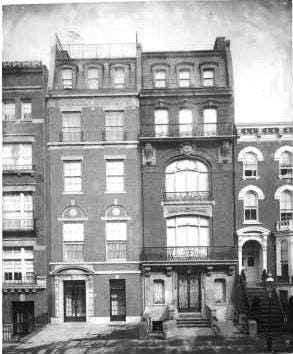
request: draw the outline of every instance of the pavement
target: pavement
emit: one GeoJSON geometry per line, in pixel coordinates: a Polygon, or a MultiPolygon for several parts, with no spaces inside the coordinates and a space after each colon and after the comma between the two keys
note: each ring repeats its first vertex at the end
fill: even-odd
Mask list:
{"type": "MultiPolygon", "coordinates": [[[[178,336],[168,340],[158,339],[154,339],[141,340],[137,339],[137,332],[134,326],[129,326],[122,328],[110,327],[106,325],[85,324],[77,323],[64,323],[60,324],[49,324],[37,332],[32,334],[24,339],[22,343],[7,345],[3,347],[3,354],[102,354],[154,354],[158,353],[167,354],[183,354],[187,353],[206,354],[230,354],[245,353],[258,354],[267,353],[264,338],[252,338],[247,336],[239,335],[232,338],[224,338],[214,335],[209,328],[198,328],[180,329],[178,336]]],[[[293,354],[293,346],[289,346],[289,338],[287,334],[273,340],[273,353],[293,354]]]]}

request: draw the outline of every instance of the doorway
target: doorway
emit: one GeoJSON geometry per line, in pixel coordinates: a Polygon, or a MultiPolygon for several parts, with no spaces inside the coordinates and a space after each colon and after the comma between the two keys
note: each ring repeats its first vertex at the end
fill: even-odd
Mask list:
{"type": "Polygon", "coordinates": [[[126,303],[125,280],[123,279],[111,279],[110,282],[110,320],[113,321],[125,321],[126,319],[126,303]]]}
{"type": "Polygon", "coordinates": [[[200,275],[184,274],[178,274],[178,308],[179,312],[201,312],[200,280],[200,275]]]}
{"type": "Polygon", "coordinates": [[[17,334],[24,335],[29,333],[33,330],[34,326],[34,302],[32,301],[24,301],[22,302],[18,301],[16,302],[12,302],[13,313],[14,333],[15,334],[17,334]]]}
{"type": "Polygon", "coordinates": [[[254,283],[260,281],[260,273],[262,269],[261,264],[261,246],[257,241],[253,240],[246,242],[243,247],[242,254],[242,265],[245,271],[246,277],[246,281],[254,283]]]}
{"type": "Polygon", "coordinates": [[[71,321],[86,321],[86,300],[85,281],[64,281],[64,321],[68,322],[71,321]]]}

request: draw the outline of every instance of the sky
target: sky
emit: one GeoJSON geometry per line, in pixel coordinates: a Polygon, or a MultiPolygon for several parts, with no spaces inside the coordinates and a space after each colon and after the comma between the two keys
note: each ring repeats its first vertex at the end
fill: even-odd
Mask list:
{"type": "Polygon", "coordinates": [[[135,42],[136,33],[144,51],[189,50],[212,49],[216,37],[224,36],[231,41],[234,78],[235,123],[292,122],[292,15],[291,0],[224,0],[220,1],[206,0],[194,1],[152,1],[68,3],[48,4],[43,3],[8,5],[3,6],[3,48],[3,61],[34,60],[42,60],[48,67],[50,48],[53,44],[56,32],[63,43],[73,41],[70,31],[76,32],[80,37],[74,40],[75,43],[88,43],[135,42]]]}

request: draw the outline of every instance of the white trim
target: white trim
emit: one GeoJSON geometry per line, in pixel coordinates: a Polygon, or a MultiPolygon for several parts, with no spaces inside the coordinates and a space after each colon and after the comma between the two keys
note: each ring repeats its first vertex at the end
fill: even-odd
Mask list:
{"type": "Polygon", "coordinates": [[[124,160],[126,159],[126,155],[105,155],[104,158],[106,160],[124,160]]]}
{"type": "Polygon", "coordinates": [[[69,160],[67,161],[74,160],[79,160],[79,161],[84,159],[84,157],[79,155],[80,156],[76,156],[68,155],[70,156],[63,155],[59,158],[62,160],[66,160],[64,161],[69,160]]]}
{"type": "Polygon", "coordinates": [[[254,191],[257,195],[259,200],[263,200],[265,198],[263,193],[261,189],[258,187],[253,185],[250,185],[243,187],[240,191],[238,195],[238,200],[244,200],[245,196],[246,193],[250,191],[254,191]]]}
{"type": "MultiPolygon", "coordinates": [[[[85,265],[97,264],[98,265],[108,265],[112,263],[116,265],[118,263],[109,261],[98,262],[94,262],[95,261],[91,262],[80,262],[80,264],[85,265]]],[[[62,262],[49,262],[50,265],[70,265],[74,264],[71,262],[66,261],[62,262]]],[[[127,261],[123,262],[123,265],[128,264],[141,264],[141,261],[127,261]]]]}
{"type": "Polygon", "coordinates": [[[241,236],[245,236],[258,235],[263,234],[264,236],[268,236],[271,232],[270,230],[261,226],[249,226],[237,230],[236,232],[239,237],[241,236]]]}
{"type": "Polygon", "coordinates": [[[240,151],[238,155],[238,161],[239,161],[243,162],[245,158],[245,154],[250,152],[255,154],[257,158],[258,161],[262,161],[264,160],[263,155],[261,151],[255,147],[251,146],[247,146],[240,151]]]}
{"type": "MultiPolygon", "coordinates": [[[[134,270],[116,270],[114,271],[95,271],[94,274],[101,275],[106,275],[123,274],[139,274],[143,273],[139,270],[140,271],[134,270]]],[[[115,262],[112,263],[115,264],[115,262]]]]}
{"type": "Polygon", "coordinates": [[[286,146],[280,146],[282,147],[278,148],[274,155],[274,159],[275,161],[279,161],[283,152],[291,152],[289,153],[293,154],[293,147],[288,145],[284,145],[286,146]]]}
{"type": "Polygon", "coordinates": [[[88,219],[88,217],[80,218],[68,218],[58,217],[57,220],[63,222],[72,222],[87,221],[88,219]]]}
{"type": "Polygon", "coordinates": [[[131,220],[132,218],[128,216],[120,217],[104,217],[104,216],[100,218],[101,220],[106,221],[124,221],[131,220]]]}
{"type": "Polygon", "coordinates": [[[8,136],[3,136],[3,143],[24,143],[29,142],[27,143],[32,143],[37,139],[33,136],[17,135],[12,135],[8,136]]]}
{"type": "Polygon", "coordinates": [[[279,187],[276,191],[274,195],[274,199],[279,200],[281,196],[281,192],[282,193],[287,190],[293,193],[293,185],[285,184],[287,185],[283,185],[279,187]]]}
{"type": "Polygon", "coordinates": [[[34,192],[36,191],[36,187],[32,185],[24,185],[12,186],[8,185],[10,186],[3,186],[2,192],[25,192],[29,191],[30,192],[34,192]]]}
{"type": "Polygon", "coordinates": [[[62,194],[63,195],[74,195],[72,194],[76,195],[80,195],[85,194],[85,193],[81,191],[77,191],[67,192],[63,191],[62,194]]]}

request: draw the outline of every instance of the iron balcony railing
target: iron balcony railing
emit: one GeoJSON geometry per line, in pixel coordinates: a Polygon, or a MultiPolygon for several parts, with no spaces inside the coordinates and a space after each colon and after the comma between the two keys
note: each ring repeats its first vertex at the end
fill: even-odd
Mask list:
{"type": "Polygon", "coordinates": [[[163,197],[165,201],[184,201],[203,200],[210,200],[211,198],[211,192],[207,191],[187,191],[181,192],[177,191],[175,192],[165,192],[163,193],[163,197]]]}
{"type": "Polygon", "coordinates": [[[3,164],[3,172],[10,171],[17,171],[30,170],[28,171],[34,170],[34,165],[30,164],[17,164],[9,163],[4,161],[3,164]]]}
{"type": "Polygon", "coordinates": [[[5,219],[5,217],[2,221],[3,225],[3,230],[6,231],[23,231],[34,230],[35,228],[35,220],[33,219],[5,219]]]}
{"type": "Polygon", "coordinates": [[[4,271],[3,282],[6,284],[36,284],[37,280],[37,278],[34,272],[28,272],[24,273],[20,272],[15,272],[4,271]]]}
{"type": "Polygon", "coordinates": [[[143,261],[191,261],[222,260],[226,260],[237,259],[236,251],[235,247],[231,246],[178,246],[174,247],[145,247],[143,251],[143,261]]]}
{"type": "Polygon", "coordinates": [[[126,256],[127,248],[127,242],[125,241],[107,241],[107,260],[116,260],[120,259],[125,260],[127,255],[126,256]]]}
{"type": "Polygon", "coordinates": [[[293,231],[293,220],[291,219],[287,220],[283,220],[276,222],[276,231],[293,231]]]}
{"type": "Polygon", "coordinates": [[[107,127],[102,133],[102,140],[107,141],[123,141],[127,140],[127,132],[123,129],[125,128],[113,127],[107,127]]]}
{"type": "Polygon", "coordinates": [[[59,140],[62,142],[80,142],[84,140],[84,136],[83,131],[77,130],[71,129],[73,130],[59,132],[59,140]]]}
{"type": "Polygon", "coordinates": [[[209,123],[193,124],[148,124],[142,125],[141,130],[141,137],[153,137],[157,138],[180,137],[204,137],[225,136],[234,134],[234,128],[233,124],[229,123],[209,123]]]}

